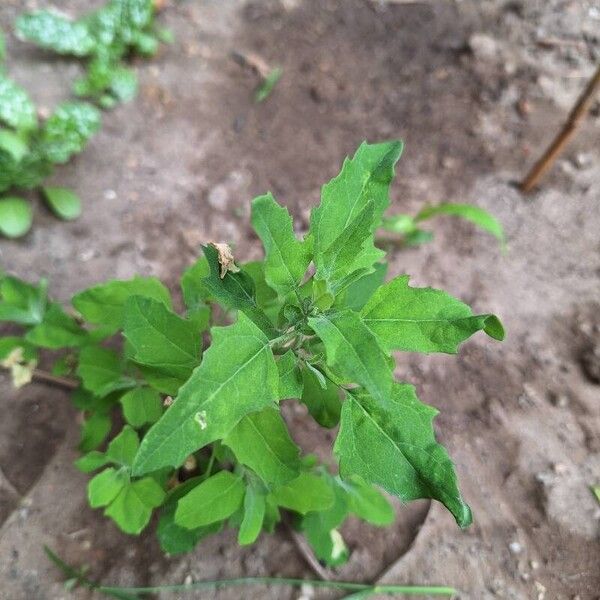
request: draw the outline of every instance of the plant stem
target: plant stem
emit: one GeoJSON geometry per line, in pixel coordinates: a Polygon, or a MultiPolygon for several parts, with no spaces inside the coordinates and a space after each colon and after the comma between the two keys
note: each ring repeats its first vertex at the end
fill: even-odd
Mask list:
{"type": "Polygon", "coordinates": [[[293,528],[288,519],[284,519],[284,525],[287,532],[308,566],[321,580],[327,581],[331,581],[331,575],[318,561],[303,537],[298,534],[293,528]]]}
{"type": "Polygon", "coordinates": [[[275,349],[277,347],[282,347],[286,344],[294,339],[298,335],[296,330],[292,327],[284,333],[278,337],[270,340],[269,343],[271,349],[275,349]]]}
{"type": "Polygon", "coordinates": [[[136,597],[146,594],[151,594],[163,592],[180,592],[195,589],[203,589],[249,585],[271,585],[300,587],[306,584],[316,587],[343,590],[373,594],[377,593],[390,595],[403,594],[441,596],[454,597],[458,592],[451,587],[441,586],[380,585],[374,585],[350,582],[301,579],[297,578],[273,577],[246,577],[218,580],[193,582],[189,584],[176,584],[159,586],[137,587],[118,587],[102,585],[89,579],[82,570],[76,569],[66,563],[45,545],[44,550],[51,561],[70,579],[75,579],[80,585],[116,598],[122,598],[127,596],[136,597]]]}
{"type": "Polygon", "coordinates": [[[46,371],[39,369],[35,369],[33,373],[33,380],[43,383],[46,383],[64,388],[70,390],[74,390],[79,387],[79,383],[77,380],[65,377],[54,375],[46,371]]]}
{"type": "Polygon", "coordinates": [[[160,586],[138,587],[115,587],[99,585],[94,589],[106,593],[116,593],[123,592],[137,595],[164,592],[184,591],[194,589],[201,589],[250,585],[271,585],[300,587],[307,584],[316,587],[361,592],[365,592],[385,594],[403,594],[441,596],[453,597],[458,591],[451,587],[439,586],[384,585],[374,585],[350,582],[336,581],[315,580],[296,578],[272,577],[242,577],[240,578],[193,582],[189,584],[177,584],[160,586]]]}
{"type": "Polygon", "coordinates": [[[520,189],[525,193],[530,192],[536,185],[545,172],[549,169],[573,135],[576,129],[583,119],[590,108],[593,98],[600,85],[600,64],[569,115],[566,123],[539,160],[532,168],[520,185],[520,189]]]}
{"type": "Polygon", "coordinates": [[[217,442],[214,442],[212,448],[211,453],[207,467],[204,475],[205,479],[208,479],[211,475],[214,464],[216,457],[216,448],[217,442]]]}

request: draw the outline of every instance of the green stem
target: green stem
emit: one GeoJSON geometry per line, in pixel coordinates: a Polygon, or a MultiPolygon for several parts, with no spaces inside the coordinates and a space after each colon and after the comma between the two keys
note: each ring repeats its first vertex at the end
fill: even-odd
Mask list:
{"type": "Polygon", "coordinates": [[[214,464],[216,457],[217,447],[217,442],[214,442],[212,448],[211,454],[209,460],[206,470],[204,474],[205,479],[208,479],[211,475],[214,464]]]}
{"type": "Polygon", "coordinates": [[[269,341],[269,344],[272,350],[274,351],[282,347],[289,342],[293,340],[299,335],[295,328],[291,328],[280,336],[269,341]]]}
{"type": "Polygon", "coordinates": [[[273,585],[298,587],[309,584],[315,587],[328,588],[358,592],[365,592],[387,594],[402,594],[425,595],[452,596],[458,593],[454,588],[442,586],[378,585],[363,584],[351,582],[314,580],[295,578],[271,577],[243,577],[222,580],[193,582],[189,584],[176,584],[170,585],[126,588],[99,585],[96,590],[107,593],[123,592],[136,595],[163,592],[185,591],[192,589],[200,589],[249,585],[273,585]]]}
{"type": "Polygon", "coordinates": [[[81,585],[105,594],[114,598],[139,597],[140,595],[164,592],[173,592],[190,590],[249,585],[270,585],[299,587],[308,584],[314,587],[335,589],[368,594],[384,594],[388,595],[403,594],[441,596],[454,597],[458,592],[451,587],[441,586],[380,585],[376,585],[339,581],[332,581],[277,577],[246,577],[209,581],[200,581],[187,584],[177,584],[158,586],[136,587],[119,587],[102,585],[86,577],[85,573],[70,566],[47,547],[43,547],[49,559],[69,578],[76,580],[81,585]]]}

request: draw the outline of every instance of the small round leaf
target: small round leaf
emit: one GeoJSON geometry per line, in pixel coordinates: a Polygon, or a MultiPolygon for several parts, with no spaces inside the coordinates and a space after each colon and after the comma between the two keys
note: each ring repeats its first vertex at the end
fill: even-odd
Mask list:
{"type": "Polygon", "coordinates": [[[17,238],[26,234],[29,230],[31,226],[33,217],[32,210],[29,203],[22,198],[14,197],[5,197],[0,200],[0,233],[9,238],[17,238]]]}
{"type": "Polygon", "coordinates": [[[44,187],[43,190],[46,201],[54,213],[60,218],[66,220],[71,220],[77,218],[81,213],[81,202],[78,196],[71,190],[67,188],[55,187],[44,187]]]}

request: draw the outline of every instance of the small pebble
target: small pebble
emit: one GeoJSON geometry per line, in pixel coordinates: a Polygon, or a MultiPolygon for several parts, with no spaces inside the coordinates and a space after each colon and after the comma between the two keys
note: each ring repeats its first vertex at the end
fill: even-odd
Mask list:
{"type": "Polygon", "coordinates": [[[537,600],[543,600],[545,599],[546,591],[547,591],[545,586],[538,581],[535,581],[534,583],[537,594],[537,600]]]}
{"type": "Polygon", "coordinates": [[[496,59],[499,51],[497,41],[491,36],[481,33],[474,33],[469,40],[469,46],[474,55],[478,60],[489,61],[496,59]]]}
{"type": "Polygon", "coordinates": [[[517,541],[514,541],[509,544],[509,549],[511,553],[516,555],[521,553],[523,549],[522,545],[517,541]]]}
{"type": "Polygon", "coordinates": [[[566,393],[560,392],[551,391],[548,395],[550,402],[555,406],[561,408],[566,408],[569,404],[569,398],[566,393]]]}
{"type": "Polygon", "coordinates": [[[575,166],[580,169],[584,169],[588,167],[591,163],[591,155],[584,153],[578,153],[575,157],[574,162],[575,166]]]}

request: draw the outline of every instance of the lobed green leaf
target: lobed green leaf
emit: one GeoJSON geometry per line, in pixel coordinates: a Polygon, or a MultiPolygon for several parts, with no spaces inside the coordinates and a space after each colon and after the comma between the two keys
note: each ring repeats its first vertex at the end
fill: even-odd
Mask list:
{"type": "Polygon", "coordinates": [[[393,374],[386,356],[374,334],[362,321],[358,314],[349,310],[342,311],[331,311],[309,318],[309,324],[323,342],[326,350],[328,366],[332,369],[333,373],[342,379],[344,383],[356,382],[365,387],[382,406],[388,403],[392,385],[393,374]]]}
{"type": "MultiPolygon", "coordinates": [[[[402,152],[403,144],[399,140],[377,144],[362,143],[353,158],[345,160],[340,174],[322,188],[321,204],[311,212],[310,236],[313,240],[314,258],[317,269],[327,268],[322,255],[329,249],[335,250],[335,242],[348,227],[365,209],[370,202],[374,202],[370,226],[372,232],[379,224],[383,214],[389,203],[389,187],[394,175],[394,167],[402,152]]],[[[375,260],[372,244],[368,244],[356,255],[352,265],[348,269],[348,273],[364,268],[370,268],[375,260]]]]}
{"type": "Polygon", "coordinates": [[[253,199],[252,205],[252,225],[259,236],[265,248],[265,278],[270,287],[283,297],[298,290],[311,259],[311,255],[309,249],[305,243],[298,240],[294,235],[292,220],[287,210],[276,202],[271,193],[253,199]]]}
{"type": "Polygon", "coordinates": [[[131,359],[140,365],[151,368],[153,374],[158,374],[162,381],[165,392],[175,394],[179,388],[191,375],[193,370],[200,363],[201,344],[200,333],[193,328],[191,323],[172,312],[160,301],[141,296],[131,296],[127,301],[125,306],[123,334],[133,349],[131,359]],[[173,383],[165,386],[164,381],[172,381],[173,383]]]}
{"type": "Polygon", "coordinates": [[[131,296],[141,296],[161,302],[167,308],[171,308],[171,300],[169,291],[157,278],[137,276],[129,280],[113,280],[90,288],[75,295],[72,300],[73,305],[86,321],[92,324],[101,325],[111,331],[116,331],[124,326],[125,304],[131,296]]]}
{"type": "Polygon", "coordinates": [[[317,270],[314,278],[324,280],[327,284],[328,290],[335,296],[352,282],[357,281],[357,271],[360,276],[365,274],[372,264],[378,261],[384,256],[384,252],[375,248],[373,243],[374,211],[375,203],[371,200],[366,203],[364,208],[346,227],[330,246],[315,259],[317,270]],[[362,256],[362,261],[357,265],[357,256],[362,256]]]}
{"type": "Polygon", "coordinates": [[[81,349],[77,373],[81,380],[84,388],[99,397],[103,397],[117,390],[130,388],[135,385],[135,381],[124,375],[121,359],[116,353],[109,349],[91,345],[81,349]]]}
{"type": "Polygon", "coordinates": [[[436,409],[422,403],[417,397],[413,385],[395,383],[392,390],[390,401],[385,409],[364,390],[350,392],[342,410],[341,424],[334,450],[340,461],[340,473],[345,479],[357,474],[368,482],[382,487],[405,502],[420,498],[433,498],[443,503],[454,516],[460,527],[467,527],[472,521],[471,511],[460,495],[453,465],[445,449],[435,441],[432,420],[437,413],[436,409]]]}
{"type": "Polygon", "coordinates": [[[460,344],[476,332],[482,330],[495,339],[502,340],[504,336],[504,331],[500,322],[493,314],[473,315],[471,309],[465,304],[442,291],[429,288],[414,288],[409,286],[409,276],[400,276],[380,287],[363,309],[361,313],[362,321],[377,337],[384,348],[389,351],[396,350],[419,352],[435,352],[456,353],[460,344]]]}
{"type": "Polygon", "coordinates": [[[174,403],[144,437],[133,467],[134,474],[139,475],[168,465],[176,467],[182,464],[188,455],[209,443],[226,436],[244,416],[273,404],[278,398],[278,376],[277,367],[266,337],[253,322],[240,313],[237,323],[230,326],[212,329],[213,343],[205,353],[202,362],[179,392],[174,403]]]}

